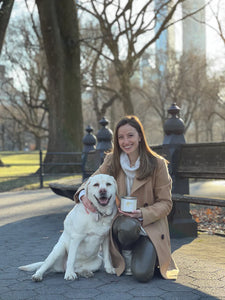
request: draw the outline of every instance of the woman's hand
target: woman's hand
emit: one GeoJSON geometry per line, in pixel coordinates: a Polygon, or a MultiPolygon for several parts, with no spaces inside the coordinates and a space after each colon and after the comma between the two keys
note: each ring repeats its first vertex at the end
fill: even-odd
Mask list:
{"type": "Polygon", "coordinates": [[[119,208],[118,207],[119,212],[124,215],[126,216],[130,216],[129,217],[138,219],[143,217],[142,215],[142,211],[139,209],[135,210],[131,212],[125,212],[123,211],[119,208]]]}
{"type": "Polygon", "coordinates": [[[89,199],[84,195],[81,197],[81,200],[83,204],[88,210],[92,212],[96,212],[96,209],[95,208],[89,199]]]}

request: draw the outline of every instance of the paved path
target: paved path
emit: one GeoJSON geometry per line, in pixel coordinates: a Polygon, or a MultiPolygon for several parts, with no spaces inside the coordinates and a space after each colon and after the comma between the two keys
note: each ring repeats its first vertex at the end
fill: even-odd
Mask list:
{"type": "Polygon", "coordinates": [[[142,284],[137,282],[130,276],[123,276],[109,275],[102,271],[97,272],[93,278],[79,280],[71,282],[63,280],[63,274],[48,274],[41,283],[34,283],[31,279],[31,274],[16,269],[19,265],[39,261],[46,257],[58,239],[63,228],[63,221],[67,213],[73,206],[73,201],[56,195],[49,189],[31,191],[0,193],[0,300],[36,300],[89,299],[99,300],[124,299],[150,299],[154,300],[159,299],[173,300],[178,299],[187,300],[204,299],[225,299],[225,237],[200,234],[198,238],[172,239],[173,256],[180,269],[180,273],[177,281],[164,280],[158,275],[149,283],[142,284]]]}

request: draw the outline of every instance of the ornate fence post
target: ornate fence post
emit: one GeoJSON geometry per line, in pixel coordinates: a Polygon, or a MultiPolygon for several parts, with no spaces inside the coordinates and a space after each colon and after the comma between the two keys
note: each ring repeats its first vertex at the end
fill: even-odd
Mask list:
{"type": "Polygon", "coordinates": [[[97,140],[95,136],[92,132],[93,132],[93,129],[89,124],[86,129],[87,134],[84,136],[83,140],[83,144],[82,161],[82,167],[83,181],[91,175],[87,172],[86,166],[89,152],[92,152],[96,150],[96,142],[97,140]]]}
{"type": "Polygon", "coordinates": [[[97,139],[98,141],[96,149],[100,151],[101,163],[103,160],[105,151],[112,149],[112,134],[113,136],[112,130],[106,127],[107,126],[109,122],[108,121],[104,116],[99,122],[102,127],[98,132],[97,135],[97,139]]]}
{"type": "Polygon", "coordinates": [[[83,153],[88,153],[90,151],[95,150],[96,146],[96,142],[97,140],[95,136],[92,132],[93,132],[93,129],[89,124],[86,129],[87,134],[84,136],[83,141],[84,146],[83,149],[83,153]]]}
{"type": "Polygon", "coordinates": [[[103,161],[104,159],[104,155],[106,151],[111,149],[112,147],[112,132],[107,126],[109,122],[108,121],[104,116],[99,122],[102,127],[100,129],[97,134],[97,147],[96,144],[96,137],[92,134],[93,128],[89,126],[86,129],[87,133],[85,137],[83,139],[83,143],[84,145],[82,155],[82,167],[83,181],[87,179],[99,166],[103,161]]]}
{"type": "MultiPolygon", "coordinates": [[[[170,162],[169,167],[170,174],[173,180],[172,193],[177,194],[189,194],[189,180],[186,178],[182,178],[177,174],[177,170],[179,155],[180,145],[186,143],[185,141],[184,134],[185,128],[183,120],[179,116],[180,108],[174,102],[168,110],[168,113],[173,116],[165,121],[164,128],[164,132],[165,134],[163,144],[163,152],[167,154],[167,158],[170,162]]],[[[168,218],[169,222],[171,236],[176,238],[190,236],[194,237],[197,236],[197,224],[192,218],[190,211],[189,203],[176,203],[176,201],[173,205],[173,209],[168,218]]]]}

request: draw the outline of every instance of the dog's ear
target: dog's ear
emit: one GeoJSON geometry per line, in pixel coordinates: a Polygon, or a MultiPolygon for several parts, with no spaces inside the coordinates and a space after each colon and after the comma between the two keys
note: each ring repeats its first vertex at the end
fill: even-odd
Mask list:
{"type": "Polygon", "coordinates": [[[112,176],[116,190],[116,195],[118,192],[118,188],[117,183],[114,177],[112,176]]]}
{"type": "Polygon", "coordinates": [[[87,197],[88,199],[88,188],[90,184],[90,179],[88,179],[85,185],[85,194],[87,197]]]}

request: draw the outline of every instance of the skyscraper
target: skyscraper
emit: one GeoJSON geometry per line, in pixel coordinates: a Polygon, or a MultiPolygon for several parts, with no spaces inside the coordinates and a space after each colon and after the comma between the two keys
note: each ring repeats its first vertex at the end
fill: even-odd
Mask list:
{"type": "MultiPolygon", "coordinates": [[[[174,26],[170,26],[167,30],[165,30],[161,33],[159,38],[156,41],[156,64],[160,70],[160,71],[164,71],[166,69],[168,61],[169,61],[170,53],[171,50],[175,50],[175,39],[174,26]]],[[[168,7],[165,5],[160,11],[156,25],[155,31],[157,32],[161,25],[161,24],[164,20],[168,14],[168,7]]],[[[160,0],[155,0],[155,7],[156,9],[162,6],[162,4],[160,0]]]]}
{"type": "MultiPolygon", "coordinates": [[[[182,21],[182,36],[183,52],[195,51],[199,54],[206,56],[206,41],[205,18],[205,0],[185,0],[182,4],[182,17],[184,18],[182,21]],[[193,13],[193,16],[185,17],[193,13]],[[194,12],[198,11],[196,14],[194,12]]],[[[175,41],[175,28],[176,27],[172,26],[162,32],[159,38],[156,42],[156,49],[157,53],[162,52],[166,53],[175,49],[175,43],[182,41],[175,41]]],[[[156,32],[159,27],[162,21],[168,13],[168,9],[165,5],[163,9],[160,13],[162,20],[158,19],[156,26],[156,32]]],[[[155,0],[155,7],[158,8],[161,4],[161,0],[155,0]]]]}
{"type": "Polygon", "coordinates": [[[205,23],[204,25],[205,19],[205,10],[204,6],[205,4],[205,0],[185,0],[182,5],[182,12],[183,18],[192,12],[199,11],[192,16],[188,17],[182,21],[183,33],[183,52],[197,51],[198,54],[203,56],[206,57],[206,36],[205,23]]]}

